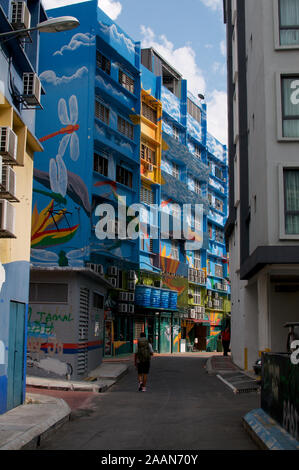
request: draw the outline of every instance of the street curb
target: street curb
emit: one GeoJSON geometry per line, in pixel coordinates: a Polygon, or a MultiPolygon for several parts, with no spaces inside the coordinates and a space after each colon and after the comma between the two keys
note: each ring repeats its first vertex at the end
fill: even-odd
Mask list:
{"type": "MultiPolygon", "coordinates": [[[[53,380],[45,381],[41,382],[39,378],[27,377],[26,384],[27,386],[38,389],[56,390],[73,391],[101,393],[105,392],[117,381],[113,379],[103,379],[103,381],[107,383],[87,382],[61,382],[53,380]]],[[[100,378],[99,382],[102,380],[100,378]]]]}
{"type": "MultiPolygon", "coordinates": [[[[32,408],[36,411],[42,412],[43,408],[47,407],[47,411],[51,407],[51,412],[46,419],[40,419],[38,424],[28,425],[28,430],[20,429],[19,435],[16,435],[1,447],[0,450],[26,450],[35,449],[39,446],[41,441],[45,439],[68,421],[70,421],[71,409],[63,399],[59,399],[51,397],[51,403],[45,403],[45,397],[41,395],[33,394],[30,396],[41,403],[35,404],[25,404],[13,409],[11,415],[9,410],[5,415],[6,426],[7,428],[15,426],[15,419],[9,420],[11,416],[13,417],[17,412],[19,421],[22,422],[23,419],[26,422],[31,415],[32,408]]],[[[0,428],[1,426],[1,419],[0,421],[0,428]]]]}
{"type": "Polygon", "coordinates": [[[263,450],[299,450],[299,442],[283,429],[279,424],[260,408],[247,413],[242,419],[243,426],[256,444],[263,450]]]}

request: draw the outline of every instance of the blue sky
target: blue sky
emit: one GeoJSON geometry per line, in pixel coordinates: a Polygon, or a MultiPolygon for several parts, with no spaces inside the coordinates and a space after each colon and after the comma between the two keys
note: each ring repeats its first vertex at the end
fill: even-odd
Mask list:
{"type": "MultiPolygon", "coordinates": [[[[226,74],[225,27],[223,23],[222,0],[99,0],[99,5],[133,40],[140,41],[143,47],[153,47],[188,80],[189,89],[196,95],[201,92],[205,95],[208,108],[208,130],[223,143],[227,142],[226,74]]],[[[77,0],[42,0],[46,9],[80,2],[77,0]]]]}

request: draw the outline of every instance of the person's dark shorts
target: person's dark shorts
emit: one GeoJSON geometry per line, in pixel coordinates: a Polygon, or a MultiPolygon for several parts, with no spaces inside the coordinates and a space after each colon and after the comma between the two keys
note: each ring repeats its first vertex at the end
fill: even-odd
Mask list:
{"type": "Polygon", "coordinates": [[[141,362],[137,364],[138,374],[147,374],[149,373],[150,365],[150,361],[146,361],[148,362],[141,362]]]}

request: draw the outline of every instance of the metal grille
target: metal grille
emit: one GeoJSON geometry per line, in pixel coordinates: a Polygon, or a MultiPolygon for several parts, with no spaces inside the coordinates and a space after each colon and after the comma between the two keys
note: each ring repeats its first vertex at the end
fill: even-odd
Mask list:
{"type": "Polygon", "coordinates": [[[119,74],[119,83],[125,88],[132,93],[134,93],[134,80],[122,71],[120,69],[119,74]]]}
{"type": "Polygon", "coordinates": [[[108,125],[109,125],[109,109],[106,107],[101,103],[97,101],[95,103],[95,116],[103,122],[108,125]]]}
{"type": "Polygon", "coordinates": [[[80,301],[79,324],[78,338],[79,348],[77,358],[77,371],[78,375],[83,375],[87,373],[88,367],[88,345],[87,343],[88,339],[89,317],[89,290],[86,288],[80,288],[80,301]]]}

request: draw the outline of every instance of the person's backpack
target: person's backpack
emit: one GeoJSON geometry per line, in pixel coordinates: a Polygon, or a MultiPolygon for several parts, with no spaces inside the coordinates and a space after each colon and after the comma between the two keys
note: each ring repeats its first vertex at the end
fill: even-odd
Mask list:
{"type": "Polygon", "coordinates": [[[142,340],[144,341],[140,340],[138,342],[138,348],[137,357],[140,363],[141,362],[146,362],[150,361],[151,357],[150,351],[149,344],[147,339],[142,340]]]}

